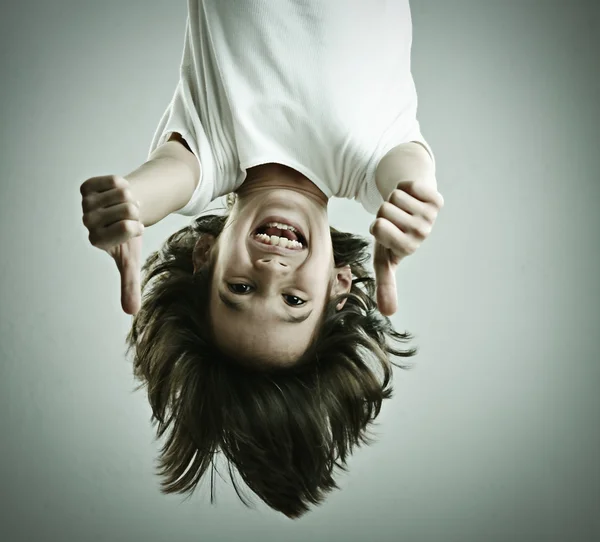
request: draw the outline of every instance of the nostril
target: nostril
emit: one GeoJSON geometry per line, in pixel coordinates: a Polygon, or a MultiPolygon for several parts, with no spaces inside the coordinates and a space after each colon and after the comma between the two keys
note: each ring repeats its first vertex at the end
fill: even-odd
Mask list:
{"type": "MultiPolygon", "coordinates": [[[[259,261],[264,264],[270,264],[272,260],[271,258],[267,258],[265,259],[260,259],[259,261]]],[[[280,263],[278,264],[286,268],[290,266],[286,263],[279,261],[276,260],[276,263],[280,263]]]]}

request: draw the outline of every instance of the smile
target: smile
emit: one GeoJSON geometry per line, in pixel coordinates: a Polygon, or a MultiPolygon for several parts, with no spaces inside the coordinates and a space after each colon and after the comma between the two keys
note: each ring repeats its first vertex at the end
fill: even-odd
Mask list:
{"type": "Polygon", "coordinates": [[[308,243],[303,233],[298,226],[278,217],[269,217],[259,226],[254,231],[252,235],[253,239],[257,242],[272,247],[280,247],[289,251],[300,251],[307,247],[308,243]]]}

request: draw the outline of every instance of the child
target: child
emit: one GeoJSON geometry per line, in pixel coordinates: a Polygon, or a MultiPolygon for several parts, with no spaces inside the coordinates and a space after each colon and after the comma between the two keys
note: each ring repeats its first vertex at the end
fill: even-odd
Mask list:
{"type": "Polygon", "coordinates": [[[408,1],[189,0],[187,26],[179,84],[154,136],[148,161],[129,175],[95,177],[82,184],[84,220],[92,244],[107,251],[115,259],[122,278],[122,308],[135,316],[128,339],[137,378],[146,386],[159,437],[171,428],[159,461],[164,493],[192,492],[220,450],[250,488],[273,509],[297,518],[335,486],[334,467],[343,468],[353,446],[369,441],[365,431],[378,414],[383,399],[391,396],[391,356],[412,357],[417,350],[401,350],[398,345],[412,336],[395,332],[387,316],[396,312],[395,268],[427,237],[444,202],[436,187],[434,159],[416,120],[417,98],[410,70],[411,22],[408,1]],[[376,218],[373,224],[375,281],[364,266],[369,257],[367,240],[329,227],[326,205],[332,196],[358,199],[376,218]],[[224,216],[204,215],[174,235],[144,263],[144,282],[140,285],[141,231],[173,212],[197,217],[212,200],[228,194],[228,211],[224,216]]]}

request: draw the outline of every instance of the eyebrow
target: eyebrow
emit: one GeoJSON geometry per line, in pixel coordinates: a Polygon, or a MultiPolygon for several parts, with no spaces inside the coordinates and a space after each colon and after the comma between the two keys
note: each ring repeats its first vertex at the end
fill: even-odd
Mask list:
{"type": "MultiPolygon", "coordinates": [[[[225,306],[235,311],[239,312],[243,312],[244,310],[242,307],[242,301],[234,302],[227,298],[222,291],[219,291],[219,297],[225,306]]],[[[307,320],[312,313],[312,309],[305,314],[298,316],[288,314],[280,320],[290,323],[298,324],[307,320]]]]}

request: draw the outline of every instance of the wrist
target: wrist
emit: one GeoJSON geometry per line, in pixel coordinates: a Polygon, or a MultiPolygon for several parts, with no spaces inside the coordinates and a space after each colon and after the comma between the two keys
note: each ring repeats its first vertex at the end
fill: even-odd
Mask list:
{"type": "Polygon", "coordinates": [[[159,156],[150,159],[135,170],[124,177],[128,182],[134,200],[139,202],[140,210],[140,222],[146,226],[150,226],[158,222],[170,214],[182,208],[190,199],[195,188],[196,182],[193,171],[183,162],[174,157],[164,156],[159,156]]]}

